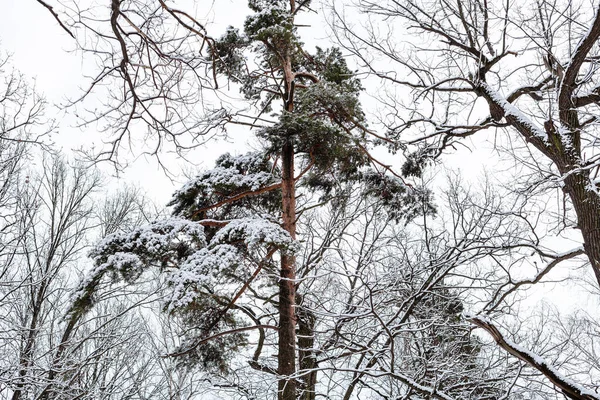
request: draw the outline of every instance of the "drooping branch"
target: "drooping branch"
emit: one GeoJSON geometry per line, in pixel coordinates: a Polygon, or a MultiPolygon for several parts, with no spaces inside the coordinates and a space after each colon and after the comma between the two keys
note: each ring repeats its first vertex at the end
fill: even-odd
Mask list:
{"type": "Polygon", "coordinates": [[[276,326],[270,325],[254,325],[250,326],[237,328],[217,333],[209,337],[200,340],[194,343],[192,347],[180,352],[171,353],[163,357],[176,357],[184,355],[190,352],[199,346],[217,338],[223,336],[242,332],[250,330],[259,329],[269,329],[276,330],[280,329],[276,326]]]}
{"type": "Polygon", "coordinates": [[[585,388],[568,378],[562,375],[547,361],[538,355],[522,347],[506,338],[490,320],[482,316],[468,316],[467,320],[486,331],[496,342],[501,347],[506,351],[536,369],[545,376],[570,399],[575,400],[600,400],[600,395],[585,388]]]}
{"type": "MultiPolygon", "coordinates": [[[[218,315],[211,324],[207,331],[209,331],[218,325],[220,321],[235,304],[236,302],[248,288],[252,282],[258,275],[277,250],[277,247],[272,247],[267,254],[259,263],[253,274],[246,280],[242,286],[225,307],[221,310],[220,310],[218,315]]],[[[167,355],[169,357],[178,357],[190,353],[201,345],[206,343],[211,340],[224,335],[254,329],[264,329],[268,328],[277,330],[279,328],[265,325],[257,325],[248,327],[238,328],[228,331],[219,333],[207,338],[202,338],[194,342],[195,343],[181,351],[174,352],[167,355]]]]}

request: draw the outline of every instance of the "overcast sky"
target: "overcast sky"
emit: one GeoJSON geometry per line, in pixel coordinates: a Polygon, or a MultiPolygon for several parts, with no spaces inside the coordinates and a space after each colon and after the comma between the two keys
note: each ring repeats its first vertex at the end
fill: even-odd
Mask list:
{"type": "MultiPolygon", "coordinates": [[[[37,90],[51,103],[59,105],[65,104],[66,100],[76,98],[86,86],[85,72],[95,72],[90,58],[75,51],[76,46],[72,38],[60,28],[50,13],[34,0],[2,0],[2,12],[0,12],[0,51],[11,54],[12,66],[26,76],[30,82],[34,82],[37,90]]],[[[157,165],[155,160],[142,158],[132,163],[123,176],[123,180],[140,186],[159,203],[164,204],[179,182],[172,182],[157,165]]],[[[66,153],[72,155],[72,150],[101,139],[101,135],[93,129],[85,129],[73,128],[77,121],[69,109],[63,110],[53,109],[49,112],[58,119],[60,130],[54,137],[54,143],[66,153]]],[[[223,31],[228,24],[241,25],[247,13],[243,1],[236,4],[232,1],[220,0],[217,6],[208,7],[197,13],[215,22],[211,23],[212,31],[223,31]],[[218,19],[217,14],[227,16],[218,19]]],[[[179,171],[197,167],[167,156],[165,159],[178,179],[183,180],[179,171]]],[[[200,150],[200,158],[210,160],[208,164],[199,159],[198,167],[208,167],[218,152],[200,150]]],[[[101,168],[108,173],[112,173],[111,167],[106,165],[101,168]]],[[[237,147],[224,144],[225,149],[232,147],[234,152],[239,146],[239,142],[237,147]]],[[[49,4],[57,6],[57,2],[49,1],[49,4]]],[[[200,2],[206,6],[209,2],[200,2]]]]}
{"type": "MultiPolygon", "coordinates": [[[[0,51],[7,52],[12,55],[12,65],[28,78],[35,81],[36,89],[51,103],[60,105],[80,95],[86,86],[86,72],[90,75],[97,71],[90,57],[77,52],[74,40],[62,30],[48,11],[34,0],[2,0],[2,11],[0,15],[0,51]]],[[[125,181],[134,183],[141,187],[160,204],[164,204],[169,198],[174,188],[185,179],[181,175],[182,170],[210,167],[215,157],[224,151],[240,152],[245,140],[236,140],[235,143],[221,143],[216,150],[201,150],[193,155],[193,159],[199,165],[195,166],[167,155],[164,159],[174,175],[175,183],[166,177],[154,160],[146,158],[138,159],[122,175],[125,181]]],[[[218,36],[230,25],[241,27],[248,12],[245,0],[221,0],[213,2],[203,1],[178,2],[179,7],[194,11],[202,20],[209,21],[208,29],[211,35],[218,36]]],[[[70,109],[62,110],[54,109],[50,112],[58,119],[60,130],[54,138],[56,145],[68,154],[72,154],[72,149],[89,146],[92,142],[101,140],[102,136],[92,128],[83,129],[73,128],[77,121],[70,109]]],[[[300,23],[311,26],[299,28],[303,39],[310,47],[318,44],[329,46],[325,25],[320,14],[304,16],[300,23]]],[[[58,1],[51,0],[47,2],[59,9],[58,1]]],[[[113,171],[107,166],[102,166],[109,174],[113,171]]],[[[78,1],[82,5],[94,0],[78,1]]]]}
{"type": "MultiPolygon", "coordinates": [[[[90,75],[98,71],[90,57],[76,52],[74,40],[61,29],[49,12],[34,0],[2,0],[3,4],[0,16],[0,49],[11,53],[14,66],[29,78],[35,78],[38,91],[44,94],[50,102],[60,104],[79,95],[86,86],[85,71],[90,75]]],[[[180,0],[177,6],[193,11],[203,20],[210,21],[208,28],[211,35],[218,36],[230,25],[241,27],[248,12],[245,0],[219,0],[215,2],[205,1],[180,0]]],[[[140,159],[127,169],[124,177],[129,181],[137,183],[160,203],[167,202],[172,191],[180,182],[173,183],[162,173],[154,160],[140,159]]],[[[70,109],[57,114],[61,128],[56,138],[56,144],[68,153],[72,149],[90,145],[94,140],[98,141],[103,137],[93,129],[82,130],[71,128],[77,121],[70,109]]],[[[303,14],[299,23],[308,26],[299,28],[303,40],[309,49],[317,45],[331,47],[331,40],[327,38],[327,30],[324,18],[327,12],[303,14]]],[[[192,157],[199,167],[209,168],[216,155],[224,151],[240,152],[240,144],[246,141],[237,139],[234,144],[222,144],[218,150],[202,151],[192,157]]],[[[489,149],[481,155],[470,154],[470,167],[463,172],[472,177],[479,175],[479,168],[473,168],[474,164],[482,165],[489,162],[489,149]]],[[[176,177],[181,177],[181,169],[196,168],[183,161],[166,157],[166,160],[176,177]]],[[[463,154],[456,157],[449,156],[444,159],[447,164],[458,168],[465,158],[463,154]]],[[[362,102],[367,108],[377,108],[373,99],[365,95],[362,102]]],[[[377,84],[368,83],[371,92],[378,91],[377,84]]],[[[49,4],[58,6],[58,0],[48,0],[49,4]]],[[[81,5],[96,0],[77,1],[81,5]]],[[[473,150],[482,151],[478,146],[472,146],[473,150]]]]}

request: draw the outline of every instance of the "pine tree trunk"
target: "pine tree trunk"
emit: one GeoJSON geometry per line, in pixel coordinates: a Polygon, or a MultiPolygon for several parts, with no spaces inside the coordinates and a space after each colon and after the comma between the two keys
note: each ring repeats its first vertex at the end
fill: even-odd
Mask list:
{"type": "MultiPolygon", "coordinates": [[[[295,256],[282,254],[279,288],[279,316],[278,361],[278,372],[281,377],[278,383],[278,400],[296,400],[296,387],[295,378],[289,378],[296,373],[296,345],[295,330],[296,326],[295,313],[295,256]]],[[[284,229],[295,239],[296,234],[295,195],[294,168],[294,150],[291,143],[286,143],[282,150],[282,216],[284,229]]]]}

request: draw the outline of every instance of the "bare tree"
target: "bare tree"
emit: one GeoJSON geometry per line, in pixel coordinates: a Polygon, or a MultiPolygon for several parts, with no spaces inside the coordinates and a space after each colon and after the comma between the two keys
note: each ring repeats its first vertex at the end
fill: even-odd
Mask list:
{"type": "Polygon", "coordinates": [[[13,68],[9,57],[5,55],[0,55],[0,256],[7,264],[14,257],[17,244],[20,239],[16,227],[18,223],[15,211],[18,196],[16,191],[28,178],[19,173],[31,156],[32,150],[46,149],[49,142],[48,134],[54,129],[54,123],[45,116],[46,108],[46,102],[27,82],[26,78],[13,68]]]}
{"type": "MultiPolygon", "coordinates": [[[[0,258],[1,262],[0,273],[0,287],[2,303],[13,297],[16,289],[13,284],[21,272],[15,270],[14,264],[22,255],[22,245],[27,238],[23,228],[24,220],[22,211],[23,203],[22,192],[29,182],[29,176],[20,172],[30,158],[35,145],[45,146],[48,133],[53,129],[51,121],[44,117],[45,102],[27,83],[25,78],[11,66],[9,57],[2,55],[0,59],[0,194],[0,258]]],[[[3,342],[3,351],[7,360],[12,358],[20,351],[18,347],[14,347],[10,350],[13,343],[3,342]]],[[[5,325],[3,335],[15,335],[18,333],[5,325]]],[[[10,311],[2,316],[2,323],[10,318],[10,311]]],[[[3,366],[2,375],[13,373],[3,366]]],[[[19,306],[15,304],[10,307],[15,311],[19,306]]],[[[0,392],[6,388],[2,387],[0,392]]]]}
{"type": "Polygon", "coordinates": [[[219,100],[206,93],[218,87],[215,70],[209,70],[213,63],[205,56],[214,46],[214,40],[208,35],[205,25],[208,21],[162,0],[115,0],[107,3],[71,1],[61,2],[54,7],[39,0],[75,40],[79,49],[92,58],[100,68],[93,72],[87,88],[79,98],[73,99],[69,105],[81,119],[82,126],[93,123],[106,133],[108,145],[97,152],[81,149],[92,160],[108,160],[114,162],[117,168],[124,166],[125,157],[117,157],[120,152],[130,150],[143,137],[142,152],[159,157],[163,149],[177,152],[181,157],[189,150],[205,143],[218,125],[208,121],[212,108],[220,109],[219,100]],[[218,102],[215,107],[208,106],[206,99],[218,102]],[[89,103],[101,104],[101,107],[88,107],[89,103]]]}
{"type": "Polygon", "coordinates": [[[32,144],[45,145],[49,144],[48,134],[55,129],[55,122],[46,116],[47,104],[44,98],[29,84],[24,76],[11,65],[10,58],[2,53],[0,57],[0,139],[4,148],[21,144],[32,144]]]}
{"type": "Polygon", "coordinates": [[[480,302],[502,288],[507,276],[496,268],[496,262],[513,260],[530,250],[534,237],[526,220],[510,213],[515,204],[490,190],[484,198],[474,191],[466,191],[454,182],[440,203],[439,216],[418,218],[409,224],[395,224],[381,204],[347,194],[345,208],[332,209],[329,218],[322,212],[312,216],[310,225],[302,226],[308,245],[301,269],[304,283],[301,289],[299,323],[302,330],[303,319],[313,322],[305,338],[305,350],[312,362],[303,365],[298,374],[304,379],[319,376],[315,394],[327,393],[334,398],[352,399],[369,393],[382,398],[495,399],[544,394],[537,386],[524,384],[524,378],[531,378],[531,372],[498,351],[493,344],[474,335],[472,326],[461,318],[462,311],[481,306],[480,302]]]}
{"type": "MultiPolygon", "coordinates": [[[[150,350],[157,337],[150,328],[149,314],[134,311],[141,305],[158,300],[151,293],[124,293],[114,289],[98,300],[99,308],[88,315],[66,313],[71,304],[72,289],[87,262],[85,255],[89,242],[99,234],[130,228],[140,223],[148,212],[138,192],[127,189],[99,201],[96,197],[102,180],[97,172],[80,166],[70,166],[62,158],[46,156],[41,172],[25,169],[12,171],[9,178],[18,184],[12,193],[14,202],[4,204],[2,209],[10,211],[12,224],[5,226],[5,235],[16,238],[5,246],[0,271],[0,351],[2,355],[0,366],[0,397],[4,399],[83,399],[164,398],[194,392],[182,384],[169,392],[161,385],[169,377],[161,367],[159,352],[150,350]]],[[[196,380],[188,384],[195,388],[196,380]]]]}
{"type": "MultiPolygon", "coordinates": [[[[358,59],[369,72],[410,96],[405,100],[399,99],[390,92],[382,92],[380,98],[390,106],[381,120],[387,127],[387,138],[393,140],[397,149],[404,149],[407,157],[402,171],[407,175],[420,175],[427,163],[454,149],[470,136],[476,145],[492,135],[499,150],[514,157],[520,176],[513,188],[524,191],[532,206],[529,219],[541,233],[550,225],[557,227],[554,232],[559,238],[567,227],[580,231],[582,247],[577,246],[563,253],[551,251],[535,241],[532,246],[546,264],[534,278],[520,281],[509,276],[504,288],[487,307],[488,311],[506,299],[504,293],[513,294],[522,288],[541,282],[554,267],[585,254],[591,270],[600,285],[600,214],[597,178],[598,170],[597,134],[598,76],[597,62],[600,21],[597,2],[561,1],[492,2],[483,0],[449,2],[419,1],[376,1],[360,0],[357,7],[365,17],[364,31],[345,17],[341,6],[336,4],[334,22],[338,38],[358,59]],[[563,209],[532,207],[535,201],[547,202],[557,188],[563,192],[563,209]],[[403,34],[410,34],[410,40],[401,40],[403,34]]],[[[502,348],[547,376],[559,391],[574,399],[598,398],[598,395],[563,376],[545,359],[518,346],[489,319],[482,315],[471,317],[472,322],[489,332],[502,348]]]]}

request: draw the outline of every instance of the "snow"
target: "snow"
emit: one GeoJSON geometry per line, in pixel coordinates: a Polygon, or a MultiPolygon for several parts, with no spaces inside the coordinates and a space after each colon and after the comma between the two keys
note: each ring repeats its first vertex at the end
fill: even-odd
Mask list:
{"type": "Polygon", "coordinates": [[[157,254],[172,245],[175,241],[179,242],[193,238],[198,241],[201,246],[206,244],[206,240],[204,236],[204,227],[199,223],[177,217],[173,217],[163,220],[155,221],[147,225],[142,226],[130,232],[119,232],[109,235],[102,239],[90,253],[91,257],[96,260],[104,254],[108,252],[116,246],[121,247],[123,251],[139,251],[143,249],[149,254],[157,254]]]}
{"type": "Polygon", "coordinates": [[[573,145],[572,141],[573,133],[567,128],[559,124],[557,128],[557,131],[562,143],[566,149],[572,149],[573,145]]]}
{"type": "Polygon", "coordinates": [[[485,82],[480,82],[480,85],[486,94],[497,104],[504,110],[506,116],[511,116],[517,120],[520,123],[528,128],[533,134],[535,136],[547,142],[547,133],[539,127],[533,122],[522,112],[512,104],[507,101],[502,95],[493,89],[485,82]]]}
{"type": "Polygon", "coordinates": [[[196,288],[200,285],[214,286],[214,281],[224,269],[230,268],[239,263],[243,258],[238,249],[231,245],[223,244],[210,249],[206,248],[201,249],[193,254],[181,264],[180,268],[169,276],[167,282],[172,286],[173,290],[171,298],[167,305],[167,311],[172,312],[178,308],[186,306],[195,300],[197,293],[196,288]]]}
{"type": "Polygon", "coordinates": [[[176,204],[178,198],[183,197],[195,192],[199,192],[205,197],[209,197],[216,192],[222,192],[225,190],[233,191],[237,189],[249,190],[254,191],[277,182],[277,176],[271,171],[272,167],[266,162],[263,154],[259,152],[251,152],[243,155],[233,156],[227,153],[222,156],[217,160],[215,168],[203,172],[185,184],[174,193],[170,205],[176,204]]]}
{"type": "Polygon", "coordinates": [[[217,232],[211,243],[229,243],[242,240],[251,249],[256,248],[262,244],[266,244],[291,251],[297,251],[297,243],[291,237],[287,231],[277,224],[262,218],[243,218],[233,220],[223,228],[217,232]]]}
{"type": "Polygon", "coordinates": [[[532,358],[534,362],[536,367],[542,367],[548,370],[559,380],[563,383],[572,388],[580,392],[582,396],[587,396],[591,398],[600,400],[600,395],[584,387],[562,375],[549,363],[543,358],[537,354],[524,348],[516,343],[508,339],[504,338],[504,340],[508,346],[514,349],[518,352],[526,355],[532,358]]]}
{"type": "Polygon", "coordinates": [[[147,260],[151,258],[165,258],[165,255],[169,255],[179,243],[186,242],[197,247],[206,247],[206,240],[204,234],[204,227],[199,223],[175,217],[153,222],[128,232],[118,232],[107,236],[98,243],[89,253],[96,266],[82,279],[72,296],[72,302],[81,301],[90,295],[95,286],[105,274],[111,271],[118,272],[124,279],[133,279],[139,275],[147,265],[147,260]]]}
{"type": "MultiPolygon", "coordinates": [[[[226,269],[232,270],[244,260],[243,250],[235,246],[241,242],[251,251],[268,245],[289,252],[297,250],[298,245],[284,229],[276,223],[259,217],[236,219],[230,221],[213,236],[208,244],[204,233],[204,229],[201,223],[174,217],[146,225],[129,232],[112,234],[100,241],[90,254],[96,265],[80,283],[73,297],[73,301],[81,300],[90,295],[96,284],[110,271],[118,272],[125,279],[135,279],[146,267],[163,264],[169,262],[178,269],[168,275],[167,281],[173,289],[166,309],[171,312],[192,302],[197,297],[199,285],[204,285],[213,288],[226,269]],[[178,259],[177,250],[183,242],[193,252],[184,259],[178,259]]],[[[117,274],[112,279],[118,279],[117,274]]]]}
{"type": "MultiPolygon", "coordinates": [[[[593,399],[600,400],[600,395],[588,389],[559,373],[552,365],[539,355],[523,347],[507,338],[502,335],[501,337],[507,347],[515,351],[516,353],[524,355],[532,360],[533,364],[532,366],[541,371],[544,369],[550,372],[555,380],[560,382],[564,385],[576,390],[583,396],[593,399]]],[[[490,319],[485,316],[465,313],[464,316],[467,320],[479,321],[486,325],[493,327],[494,325],[490,319]]]]}
{"type": "Polygon", "coordinates": [[[196,189],[202,189],[209,190],[216,186],[244,186],[250,188],[250,190],[257,190],[273,182],[274,178],[273,174],[265,172],[261,172],[249,174],[244,174],[235,169],[219,167],[206,171],[199,175],[194,179],[188,182],[180,189],[176,191],[175,196],[179,194],[186,193],[191,190],[196,189]]]}
{"type": "Polygon", "coordinates": [[[89,295],[88,290],[92,288],[94,284],[94,282],[101,278],[105,273],[111,270],[138,269],[143,267],[143,264],[138,256],[134,254],[121,252],[116,252],[116,253],[109,255],[106,262],[96,265],[80,282],[77,289],[72,293],[70,302],[75,303],[82,300],[89,295]]]}

